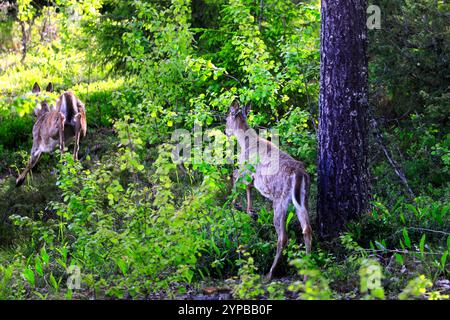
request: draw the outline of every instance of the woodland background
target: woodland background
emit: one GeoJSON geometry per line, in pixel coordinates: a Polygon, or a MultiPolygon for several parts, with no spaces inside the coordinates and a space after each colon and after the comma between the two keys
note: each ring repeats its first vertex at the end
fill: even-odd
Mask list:
{"type": "Polygon", "coordinates": [[[282,149],[305,163],[312,177],[311,212],[314,230],[316,199],[316,140],[319,82],[320,1],[274,0],[85,0],[19,0],[0,3],[0,299],[176,298],[367,299],[449,299],[450,204],[449,199],[450,147],[449,120],[449,4],[444,1],[420,0],[380,0],[373,3],[381,8],[381,30],[369,30],[370,117],[379,125],[367,133],[370,140],[370,213],[350,223],[336,240],[314,240],[313,254],[305,256],[300,227],[291,208],[287,221],[290,240],[276,278],[268,284],[262,280],[274,257],[276,239],[270,203],[254,192],[259,219],[255,221],[229,204],[236,197],[243,201],[244,187],[231,188],[230,175],[234,167],[225,163],[201,163],[180,168],[171,161],[171,134],[176,127],[190,130],[198,123],[212,139],[225,139],[223,117],[235,95],[254,104],[249,119],[251,126],[278,129],[282,149]],[[74,163],[69,153],[44,156],[23,187],[16,189],[13,180],[28,161],[35,100],[29,93],[35,81],[43,88],[51,81],[57,93],[44,96],[50,102],[67,89],[73,92],[87,105],[88,135],[81,143],[80,162],[74,163]],[[81,289],[68,289],[67,284],[73,266],[80,268],[81,289]],[[400,180],[393,167],[404,173],[407,182],[400,180]]]}

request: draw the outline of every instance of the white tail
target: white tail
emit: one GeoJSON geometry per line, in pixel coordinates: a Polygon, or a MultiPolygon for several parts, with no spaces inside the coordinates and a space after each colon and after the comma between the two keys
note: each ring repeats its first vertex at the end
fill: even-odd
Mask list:
{"type": "Polygon", "coordinates": [[[306,188],[305,182],[305,178],[302,174],[301,180],[300,189],[300,199],[297,200],[296,189],[298,176],[294,174],[294,181],[292,189],[292,200],[294,205],[297,210],[301,210],[304,206],[305,204],[306,188]],[[300,202],[297,201],[299,200],[300,202]]]}

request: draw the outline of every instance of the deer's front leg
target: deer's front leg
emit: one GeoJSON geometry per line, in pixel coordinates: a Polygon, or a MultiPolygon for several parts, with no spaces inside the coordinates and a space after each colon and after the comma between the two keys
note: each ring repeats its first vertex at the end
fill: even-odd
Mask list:
{"type": "Polygon", "coordinates": [[[20,187],[23,183],[25,180],[26,176],[31,169],[35,166],[38,161],[42,152],[38,151],[33,154],[33,152],[28,163],[26,167],[16,180],[16,187],[20,187]]]}
{"type": "Polygon", "coordinates": [[[247,214],[249,214],[252,218],[256,220],[258,215],[257,214],[253,209],[252,204],[251,191],[253,187],[253,183],[249,183],[246,188],[247,204],[247,214]]]}
{"type": "Polygon", "coordinates": [[[65,118],[64,114],[60,112],[59,117],[59,125],[58,123],[59,129],[59,142],[60,144],[61,156],[64,152],[64,147],[65,149],[64,142],[64,130],[65,118]]]}
{"type": "Polygon", "coordinates": [[[247,185],[246,189],[247,203],[247,212],[248,214],[252,214],[253,209],[252,208],[251,190],[251,185],[247,185]]]}
{"type": "MultiPolygon", "coordinates": [[[[251,182],[243,182],[247,185],[246,186],[247,208],[246,211],[253,219],[257,216],[253,210],[252,206],[251,191],[251,190],[253,186],[253,181],[249,181],[251,182]]],[[[237,169],[233,171],[232,177],[232,181],[233,187],[234,187],[239,177],[239,169],[238,171],[237,169]]],[[[237,203],[237,199],[233,199],[232,203],[238,210],[242,210],[244,208],[237,203]]]]}
{"type": "MultiPolygon", "coordinates": [[[[232,184],[233,188],[234,188],[239,176],[239,170],[235,169],[237,170],[234,170],[231,176],[232,184]]],[[[232,205],[238,209],[238,210],[242,210],[242,208],[237,202],[237,198],[236,198],[232,200],[232,205]]]]}

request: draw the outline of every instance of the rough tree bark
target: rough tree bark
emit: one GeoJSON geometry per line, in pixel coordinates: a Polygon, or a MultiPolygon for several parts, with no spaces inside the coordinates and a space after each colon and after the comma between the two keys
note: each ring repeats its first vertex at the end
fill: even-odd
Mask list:
{"type": "Polygon", "coordinates": [[[22,52],[21,63],[23,64],[25,60],[27,52],[27,33],[25,23],[24,21],[20,21],[20,24],[22,36],[22,52]]]}
{"type": "Polygon", "coordinates": [[[31,37],[32,28],[34,24],[36,17],[36,15],[34,15],[31,21],[28,22],[29,26],[27,31],[26,24],[24,21],[20,21],[20,24],[22,36],[22,52],[21,63],[23,64],[25,60],[28,50],[28,44],[31,37]]]}
{"type": "Polygon", "coordinates": [[[337,236],[347,222],[360,216],[367,209],[368,193],[367,151],[367,139],[368,123],[367,119],[368,99],[368,86],[366,10],[368,2],[361,0],[322,0],[321,17],[321,53],[319,111],[318,146],[318,184],[317,217],[319,235],[323,238],[327,238],[337,236]]]}

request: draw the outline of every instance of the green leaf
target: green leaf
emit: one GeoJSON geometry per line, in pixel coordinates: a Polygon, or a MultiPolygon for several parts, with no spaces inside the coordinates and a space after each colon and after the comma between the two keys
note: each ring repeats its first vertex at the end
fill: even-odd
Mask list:
{"type": "Polygon", "coordinates": [[[42,247],[40,251],[40,255],[45,265],[48,265],[49,263],[49,256],[47,252],[46,251],[45,247],[42,247]]]}
{"type": "Polygon", "coordinates": [[[290,211],[287,217],[286,222],[286,229],[288,229],[288,227],[294,215],[294,212],[292,211],[290,211]]]}
{"type": "Polygon", "coordinates": [[[36,256],[35,261],[35,268],[38,275],[42,277],[43,275],[43,270],[41,260],[39,257],[40,256],[36,256]]]}
{"type": "Polygon", "coordinates": [[[73,295],[72,289],[69,288],[66,292],[65,297],[67,300],[71,300],[72,298],[72,293],[73,295]]]}
{"type": "Polygon", "coordinates": [[[217,256],[220,256],[220,250],[217,246],[214,240],[212,239],[210,240],[211,246],[215,252],[217,256]]]}
{"type": "Polygon", "coordinates": [[[58,258],[57,260],[56,258],[56,260],[60,266],[61,266],[65,269],[67,269],[67,265],[66,264],[63,260],[58,258]]]}
{"type": "Polygon", "coordinates": [[[384,245],[377,241],[375,241],[376,246],[380,249],[384,251],[385,249],[386,251],[386,247],[384,245]]]}
{"type": "Polygon", "coordinates": [[[123,259],[119,258],[117,260],[116,258],[116,263],[120,269],[123,274],[126,275],[126,274],[128,270],[127,264],[126,263],[123,259]]]}
{"type": "Polygon", "coordinates": [[[419,213],[416,207],[410,204],[405,204],[405,207],[410,210],[410,211],[414,213],[414,214],[417,218],[419,215],[419,213]]]}
{"type": "Polygon", "coordinates": [[[27,268],[26,268],[22,274],[25,279],[27,280],[29,284],[33,287],[35,286],[35,277],[34,273],[31,269],[27,268]]]}
{"type": "Polygon", "coordinates": [[[420,241],[419,247],[420,251],[423,255],[424,252],[425,244],[426,237],[426,234],[423,234],[420,241]]]}
{"type": "Polygon", "coordinates": [[[406,219],[403,213],[400,213],[400,219],[404,225],[406,223],[406,219]]]}
{"type": "Polygon", "coordinates": [[[402,255],[398,253],[395,253],[395,258],[397,262],[401,265],[405,264],[404,263],[404,260],[402,255]]]}
{"type": "Polygon", "coordinates": [[[402,232],[403,234],[405,245],[409,248],[411,248],[411,241],[406,228],[403,228],[402,232]]]}
{"type": "Polygon", "coordinates": [[[55,290],[58,290],[59,285],[58,284],[58,283],[52,273],[51,272],[49,279],[50,283],[55,290]]]}

